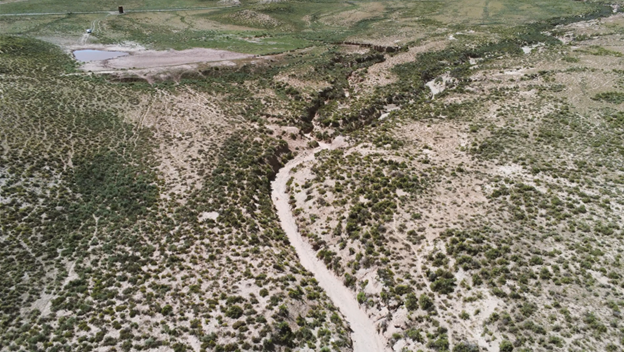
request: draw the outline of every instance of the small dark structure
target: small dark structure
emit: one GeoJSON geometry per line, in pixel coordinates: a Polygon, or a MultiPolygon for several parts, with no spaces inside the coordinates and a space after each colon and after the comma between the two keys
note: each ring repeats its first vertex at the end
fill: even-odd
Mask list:
{"type": "Polygon", "coordinates": [[[400,52],[400,51],[408,49],[406,46],[387,46],[375,45],[368,43],[362,43],[346,41],[342,41],[344,42],[337,42],[337,44],[353,45],[370,48],[378,52],[384,52],[389,53],[400,52]]]}
{"type": "Polygon", "coordinates": [[[118,10],[119,14],[123,14],[124,12],[123,6],[118,6],[118,10]]]}

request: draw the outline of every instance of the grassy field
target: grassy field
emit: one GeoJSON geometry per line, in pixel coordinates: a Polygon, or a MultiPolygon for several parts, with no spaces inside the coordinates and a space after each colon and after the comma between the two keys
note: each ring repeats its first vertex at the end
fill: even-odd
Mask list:
{"type": "Polygon", "coordinates": [[[143,10],[160,9],[183,8],[206,7],[220,6],[218,1],[198,0],[178,0],[174,1],[158,0],[154,1],[138,0],[121,1],[113,0],[89,0],[77,1],[55,0],[47,0],[35,1],[28,0],[24,1],[3,1],[0,5],[0,14],[28,13],[67,12],[109,11],[117,11],[118,6],[123,6],[127,10],[143,10]]]}
{"type": "Polygon", "coordinates": [[[198,7],[222,6],[215,1],[131,1],[123,5],[129,10],[190,8],[186,11],[115,14],[69,14],[69,12],[115,10],[117,2],[71,2],[50,0],[43,2],[25,1],[0,4],[0,12],[4,14],[31,12],[68,12],[68,15],[19,17],[0,17],[0,33],[34,36],[65,44],[78,43],[86,28],[94,27],[94,33],[89,42],[108,44],[129,41],[159,49],[200,47],[217,48],[257,54],[274,53],[313,46],[319,43],[333,43],[346,40],[372,42],[386,45],[403,44],[428,35],[440,35],[442,29],[446,32],[475,29],[485,26],[507,26],[559,16],[579,15],[594,10],[591,3],[568,1],[554,2],[542,0],[533,0],[520,2],[504,0],[420,1],[413,2],[401,1],[380,2],[358,1],[349,2],[327,1],[288,1],[273,3],[244,2],[239,6],[210,10],[189,10],[198,7]]]}

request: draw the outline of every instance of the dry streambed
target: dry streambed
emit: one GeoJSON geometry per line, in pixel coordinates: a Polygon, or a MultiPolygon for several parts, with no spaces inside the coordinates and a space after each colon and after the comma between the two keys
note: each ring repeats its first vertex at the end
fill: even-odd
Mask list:
{"type": "Polygon", "coordinates": [[[352,292],[342,284],[341,280],[332,273],[316,256],[316,252],[309,243],[304,240],[299,232],[288,201],[287,183],[290,178],[290,173],[293,168],[301,164],[314,160],[315,153],[321,150],[335,147],[335,145],[323,144],[310,152],[300,154],[281,168],[272,184],[272,199],[277,211],[282,228],[287,235],[291,244],[295,249],[303,266],[309,271],[313,273],[320,286],[324,289],[328,296],[344,315],[352,330],[352,336],[354,351],[358,352],[367,351],[384,351],[389,350],[386,342],[382,335],[378,334],[375,325],[366,312],[360,308],[352,292]]]}

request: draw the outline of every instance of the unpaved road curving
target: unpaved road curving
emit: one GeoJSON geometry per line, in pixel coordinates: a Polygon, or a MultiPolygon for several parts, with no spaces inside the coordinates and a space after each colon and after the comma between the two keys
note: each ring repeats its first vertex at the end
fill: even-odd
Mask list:
{"type": "Polygon", "coordinates": [[[324,289],[328,296],[344,315],[352,330],[353,347],[355,352],[378,352],[390,350],[383,336],[377,333],[375,326],[365,311],[360,308],[352,292],[344,286],[340,279],[327,269],[325,265],[316,258],[316,253],[308,242],[304,241],[298,230],[288,202],[287,183],[290,177],[290,171],[296,166],[314,159],[314,153],[332,146],[323,143],[321,146],[307,153],[302,153],[281,168],[272,184],[272,199],[277,211],[283,229],[287,235],[291,244],[295,249],[303,266],[309,271],[313,273],[320,286],[324,289]]]}

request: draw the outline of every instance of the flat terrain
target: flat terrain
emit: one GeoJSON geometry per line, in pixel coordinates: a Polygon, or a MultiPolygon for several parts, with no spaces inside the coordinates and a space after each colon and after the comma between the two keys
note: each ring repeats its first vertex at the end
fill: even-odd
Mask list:
{"type": "Polygon", "coordinates": [[[187,64],[236,60],[252,57],[252,55],[242,54],[221,50],[197,48],[178,51],[156,51],[144,50],[133,52],[129,55],[101,61],[94,61],[84,64],[83,70],[94,71],[99,71],[117,69],[124,69],[133,68],[140,69],[183,65],[187,64]]]}

